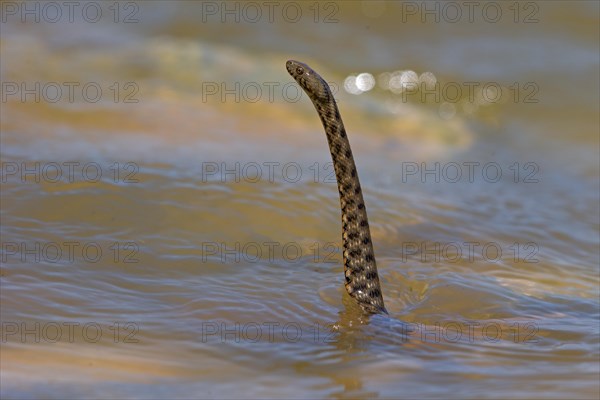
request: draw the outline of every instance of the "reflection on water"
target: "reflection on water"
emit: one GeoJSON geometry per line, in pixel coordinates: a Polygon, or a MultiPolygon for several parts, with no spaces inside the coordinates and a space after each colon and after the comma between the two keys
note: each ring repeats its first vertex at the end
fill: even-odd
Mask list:
{"type": "MultiPolygon", "coordinates": [[[[140,21],[126,25],[106,18],[94,25],[85,21],[24,23],[7,8],[2,26],[1,199],[2,396],[10,397],[220,397],[237,398],[324,397],[347,398],[380,397],[598,397],[599,239],[597,22],[590,21],[597,4],[537,3],[537,24],[514,23],[515,10],[502,6],[507,18],[494,25],[480,19],[473,23],[421,22],[395,3],[347,3],[319,8],[319,21],[334,10],[337,22],[290,21],[222,23],[201,2],[121,6],[121,13],[137,11],[140,21]],[[339,204],[325,137],[309,100],[297,92],[283,65],[289,57],[305,60],[330,80],[351,138],[368,208],[388,316],[362,316],[342,286],[339,204]],[[471,102],[467,90],[451,102],[449,88],[472,88],[480,83],[471,102]],[[416,79],[432,94],[405,91],[416,79]],[[505,100],[487,101],[497,86],[505,100]]],[[[519,19],[536,10],[521,5],[519,19]]]]}

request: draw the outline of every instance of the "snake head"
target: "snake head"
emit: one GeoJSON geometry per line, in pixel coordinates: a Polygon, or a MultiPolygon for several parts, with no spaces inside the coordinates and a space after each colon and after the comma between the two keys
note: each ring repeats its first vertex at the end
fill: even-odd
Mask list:
{"type": "Polygon", "coordinates": [[[323,78],[307,65],[299,61],[289,60],[286,64],[287,71],[291,75],[307,94],[313,102],[317,101],[318,102],[328,101],[331,97],[331,92],[327,83],[323,79],[323,78]]]}

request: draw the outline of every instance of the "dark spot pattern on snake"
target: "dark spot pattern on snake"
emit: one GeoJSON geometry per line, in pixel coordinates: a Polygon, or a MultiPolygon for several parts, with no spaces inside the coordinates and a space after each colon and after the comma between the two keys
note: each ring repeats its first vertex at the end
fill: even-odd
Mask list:
{"type": "Polygon", "coordinates": [[[322,122],[327,138],[337,180],[342,216],[343,261],[346,291],[356,300],[363,310],[369,313],[387,313],[384,304],[371,238],[366,209],[354,160],[343,122],[336,103],[328,85],[323,78],[308,66],[300,62],[289,60],[286,65],[287,70],[310,98],[322,122]]]}

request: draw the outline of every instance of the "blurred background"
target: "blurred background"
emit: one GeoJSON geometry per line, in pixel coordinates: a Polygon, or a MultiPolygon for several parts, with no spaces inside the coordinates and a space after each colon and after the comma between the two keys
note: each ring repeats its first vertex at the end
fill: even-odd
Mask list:
{"type": "Polygon", "coordinates": [[[308,2],[167,1],[73,2],[2,1],[0,31],[1,123],[1,392],[3,398],[376,398],[397,397],[524,398],[599,398],[599,337],[599,3],[587,1],[453,2],[370,1],[308,2]],[[306,62],[331,84],[351,141],[365,197],[388,316],[363,317],[343,289],[339,200],[326,139],[315,109],[284,69],[288,58],[306,62]]]}

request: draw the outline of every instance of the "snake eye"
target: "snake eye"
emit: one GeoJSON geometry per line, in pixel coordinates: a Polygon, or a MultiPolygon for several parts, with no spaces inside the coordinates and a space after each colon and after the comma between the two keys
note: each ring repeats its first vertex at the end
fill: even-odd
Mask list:
{"type": "Polygon", "coordinates": [[[303,67],[298,67],[296,69],[296,73],[299,75],[301,75],[305,72],[304,71],[303,67]]]}

